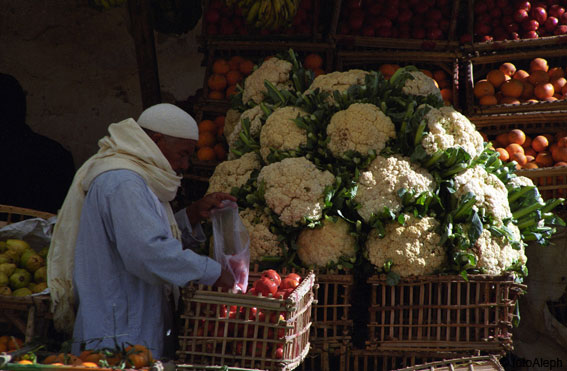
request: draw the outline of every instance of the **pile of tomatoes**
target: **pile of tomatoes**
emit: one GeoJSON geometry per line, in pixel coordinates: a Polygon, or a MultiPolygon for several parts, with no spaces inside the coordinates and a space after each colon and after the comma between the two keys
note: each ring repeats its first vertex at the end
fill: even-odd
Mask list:
{"type": "Polygon", "coordinates": [[[260,278],[255,281],[248,293],[252,295],[261,295],[267,297],[272,296],[276,298],[281,298],[286,299],[289,295],[301,282],[301,277],[295,273],[290,273],[282,280],[281,276],[273,269],[265,270],[261,275],[260,278]]]}

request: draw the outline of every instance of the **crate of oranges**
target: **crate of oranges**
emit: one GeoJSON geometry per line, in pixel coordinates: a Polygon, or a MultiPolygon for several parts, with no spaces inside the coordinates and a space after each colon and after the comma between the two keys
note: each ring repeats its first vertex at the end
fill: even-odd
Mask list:
{"type": "Polygon", "coordinates": [[[227,159],[228,151],[228,146],[224,135],[225,113],[197,111],[196,118],[198,125],[199,135],[199,139],[196,145],[196,150],[191,161],[191,173],[207,177],[211,175],[217,164],[227,159]]]}
{"type": "Polygon", "coordinates": [[[479,115],[537,111],[562,110],[567,109],[567,75],[565,71],[567,64],[567,59],[563,50],[556,50],[548,51],[537,50],[521,53],[495,54],[471,57],[465,64],[466,71],[466,100],[468,115],[479,115]]]}
{"type": "Polygon", "coordinates": [[[567,111],[550,111],[548,112],[533,112],[473,117],[471,119],[486,139],[492,143],[494,149],[499,152],[501,161],[516,161],[517,174],[530,178],[538,188],[544,199],[555,198],[563,198],[567,196],[567,111]]]}

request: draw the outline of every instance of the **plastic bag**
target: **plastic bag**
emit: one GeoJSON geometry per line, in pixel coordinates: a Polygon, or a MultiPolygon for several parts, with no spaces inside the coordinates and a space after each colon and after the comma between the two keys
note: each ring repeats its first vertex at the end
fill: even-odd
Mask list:
{"type": "Polygon", "coordinates": [[[233,290],[246,292],[248,284],[248,280],[250,259],[250,253],[249,246],[250,242],[248,233],[239,216],[237,203],[223,199],[221,208],[211,210],[211,216],[213,235],[213,258],[220,263],[223,269],[231,271],[234,277],[235,285],[233,290]]]}

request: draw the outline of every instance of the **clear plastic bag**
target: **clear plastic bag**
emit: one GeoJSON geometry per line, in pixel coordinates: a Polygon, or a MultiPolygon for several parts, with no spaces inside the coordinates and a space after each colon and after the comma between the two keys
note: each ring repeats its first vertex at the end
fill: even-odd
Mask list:
{"type": "Polygon", "coordinates": [[[250,262],[249,237],[247,230],[240,218],[236,202],[223,199],[221,208],[211,210],[211,216],[213,235],[213,258],[221,264],[222,268],[231,271],[234,277],[235,285],[233,290],[246,292],[248,284],[249,266],[250,262]]]}

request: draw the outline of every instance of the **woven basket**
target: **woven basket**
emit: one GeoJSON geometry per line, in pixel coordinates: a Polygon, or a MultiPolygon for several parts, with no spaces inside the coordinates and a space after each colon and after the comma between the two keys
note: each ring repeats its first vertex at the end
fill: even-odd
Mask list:
{"type": "Polygon", "coordinates": [[[18,207],[6,205],[0,205],[0,227],[4,225],[15,223],[26,219],[33,218],[39,218],[48,219],[56,215],[51,213],[36,210],[18,207]]]}
{"type": "Polygon", "coordinates": [[[385,275],[370,277],[368,281],[371,286],[370,320],[368,325],[369,337],[366,348],[381,351],[400,351],[409,354],[413,352],[456,352],[461,353],[481,351],[491,354],[502,354],[512,349],[512,322],[515,316],[515,303],[527,286],[515,283],[512,276],[469,275],[467,282],[461,276],[451,275],[447,276],[439,275],[403,278],[395,287],[387,284],[385,275]]]}
{"type": "Polygon", "coordinates": [[[184,313],[181,318],[185,326],[180,330],[178,357],[182,363],[197,365],[218,365],[275,370],[290,370],[298,366],[304,359],[309,351],[309,339],[311,308],[313,301],[313,288],[316,276],[310,271],[303,279],[301,283],[286,300],[214,291],[210,286],[191,285],[183,290],[184,313]],[[283,350],[282,355],[277,353],[278,347],[283,350]],[[228,310],[232,305],[235,312],[228,310]],[[242,315],[230,315],[231,312],[242,315]]]}

